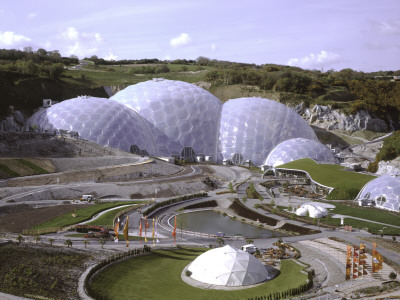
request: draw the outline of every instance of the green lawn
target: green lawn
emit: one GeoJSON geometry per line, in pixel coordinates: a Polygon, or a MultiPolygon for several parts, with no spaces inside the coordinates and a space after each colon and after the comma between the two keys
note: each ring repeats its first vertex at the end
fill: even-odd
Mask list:
{"type": "Polygon", "coordinates": [[[354,199],[365,184],[375,178],[374,176],[366,175],[344,170],[345,168],[339,165],[329,164],[318,164],[314,161],[310,159],[301,159],[279,166],[279,168],[298,169],[307,171],[313,179],[317,182],[327,186],[333,187],[334,189],[327,197],[327,199],[334,200],[349,200],[354,199]]]}
{"type": "Polygon", "coordinates": [[[392,225],[400,226],[400,214],[398,214],[391,212],[375,208],[357,207],[347,205],[343,203],[333,202],[329,202],[334,205],[335,205],[335,209],[331,212],[338,214],[342,214],[374,221],[392,225]]]}
{"type": "Polygon", "coordinates": [[[206,290],[193,287],[183,282],[180,277],[182,271],[187,264],[208,249],[192,249],[186,248],[184,249],[169,251],[157,251],[152,255],[136,257],[117,264],[112,265],[95,277],[92,283],[92,288],[102,295],[111,299],[189,299],[193,300],[198,299],[247,299],[251,297],[257,297],[299,286],[306,282],[307,276],[299,272],[304,268],[292,261],[282,261],[281,270],[281,274],[274,279],[266,283],[256,287],[248,289],[232,291],[214,290],[206,290]]]}
{"type": "Polygon", "coordinates": [[[98,213],[107,209],[123,205],[132,204],[137,204],[139,201],[131,201],[127,202],[109,202],[91,205],[91,206],[79,209],[76,211],[77,215],[76,217],[73,217],[71,212],[65,214],[61,216],[54,218],[36,226],[32,229],[38,230],[46,228],[63,227],[79,223],[88,220],[98,213]]]}
{"type": "MultiPolygon", "coordinates": [[[[400,235],[400,228],[391,227],[369,222],[345,217],[344,220],[344,225],[349,225],[355,228],[361,229],[368,228],[369,231],[374,234],[380,234],[382,233],[386,235],[400,235]],[[383,233],[381,230],[383,229],[383,233]]],[[[327,223],[331,225],[340,226],[340,219],[332,218],[328,219],[321,219],[321,224],[325,224],[327,223]]]]}
{"type": "Polygon", "coordinates": [[[86,224],[90,225],[106,225],[113,226],[113,220],[114,218],[119,212],[128,208],[128,206],[125,206],[111,211],[104,214],[95,220],[92,221],[86,224]]]}
{"type": "MultiPolygon", "coordinates": [[[[74,83],[79,82],[87,86],[94,87],[114,85],[130,85],[160,77],[173,80],[179,80],[192,83],[202,80],[207,70],[211,70],[216,68],[207,66],[201,67],[202,72],[196,72],[200,70],[199,66],[193,65],[186,65],[188,71],[183,71],[185,65],[173,64],[167,64],[171,72],[158,74],[138,74],[142,65],[124,65],[120,66],[116,65],[108,66],[104,65],[96,66],[91,65],[84,67],[84,69],[65,70],[65,77],[61,77],[62,81],[69,82],[73,81],[74,83]],[[190,71],[196,71],[192,74],[190,71]]],[[[148,66],[158,66],[162,64],[148,64],[148,66]]]]}

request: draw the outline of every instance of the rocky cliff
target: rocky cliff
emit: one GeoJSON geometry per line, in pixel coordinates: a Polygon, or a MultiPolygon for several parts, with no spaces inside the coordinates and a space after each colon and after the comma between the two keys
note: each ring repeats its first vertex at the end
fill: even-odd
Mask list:
{"type": "Polygon", "coordinates": [[[312,108],[306,108],[305,104],[302,103],[294,107],[294,110],[306,119],[310,125],[314,125],[329,130],[339,129],[353,132],[361,130],[368,130],[378,132],[386,132],[390,130],[386,121],[375,117],[366,111],[360,111],[353,115],[346,115],[338,110],[334,110],[329,106],[316,105],[312,108]]]}

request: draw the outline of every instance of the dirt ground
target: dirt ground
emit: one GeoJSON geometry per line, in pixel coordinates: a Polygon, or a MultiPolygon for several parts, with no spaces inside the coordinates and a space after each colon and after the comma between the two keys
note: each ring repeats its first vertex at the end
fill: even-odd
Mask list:
{"type": "MultiPolygon", "coordinates": [[[[28,229],[33,227],[46,221],[74,210],[78,206],[71,204],[67,205],[60,205],[48,207],[40,208],[32,208],[31,206],[25,205],[12,208],[9,207],[1,208],[0,215],[1,215],[0,224],[0,232],[6,232],[21,233],[24,229],[28,229]]],[[[88,205],[80,205],[79,208],[85,207],[88,205]]]]}

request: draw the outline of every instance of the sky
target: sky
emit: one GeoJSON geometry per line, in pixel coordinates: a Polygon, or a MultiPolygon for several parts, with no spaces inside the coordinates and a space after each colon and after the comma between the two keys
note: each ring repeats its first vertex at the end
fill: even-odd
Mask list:
{"type": "Polygon", "coordinates": [[[302,0],[203,0],[199,1],[185,0],[154,1],[122,0],[111,1],[73,0],[66,1],[30,0],[0,0],[0,49],[22,49],[29,46],[34,49],[59,50],[63,56],[76,55],[80,58],[96,55],[109,60],[155,58],[164,60],[193,59],[203,56],[214,59],[248,63],[289,65],[325,71],[332,69],[337,70],[348,68],[359,71],[400,70],[400,0],[302,0]]]}

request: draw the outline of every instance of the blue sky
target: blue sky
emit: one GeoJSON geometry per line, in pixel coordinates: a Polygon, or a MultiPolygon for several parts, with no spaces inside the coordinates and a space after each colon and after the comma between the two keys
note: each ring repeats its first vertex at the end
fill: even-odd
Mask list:
{"type": "Polygon", "coordinates": [[[10,49],[31,46],[35,49],[58,50],[65,56],[73,54],[81,58],[94,55],[108,59],[138,59],[145,58],[176,59],[180,58],[195,59],[200,56],[216,59],[260,64],[269,63],[298,66],[309,69],[338,70],[349,67],[361,71],[400,70],[400,0],[363,1],[343,0],[327,1],[323,0],[229,1],[221,0],[183,1],[117,1],[88,1],[84,0],[58,1],[18,1],[0,0],[0,48],[10,49]]]}

